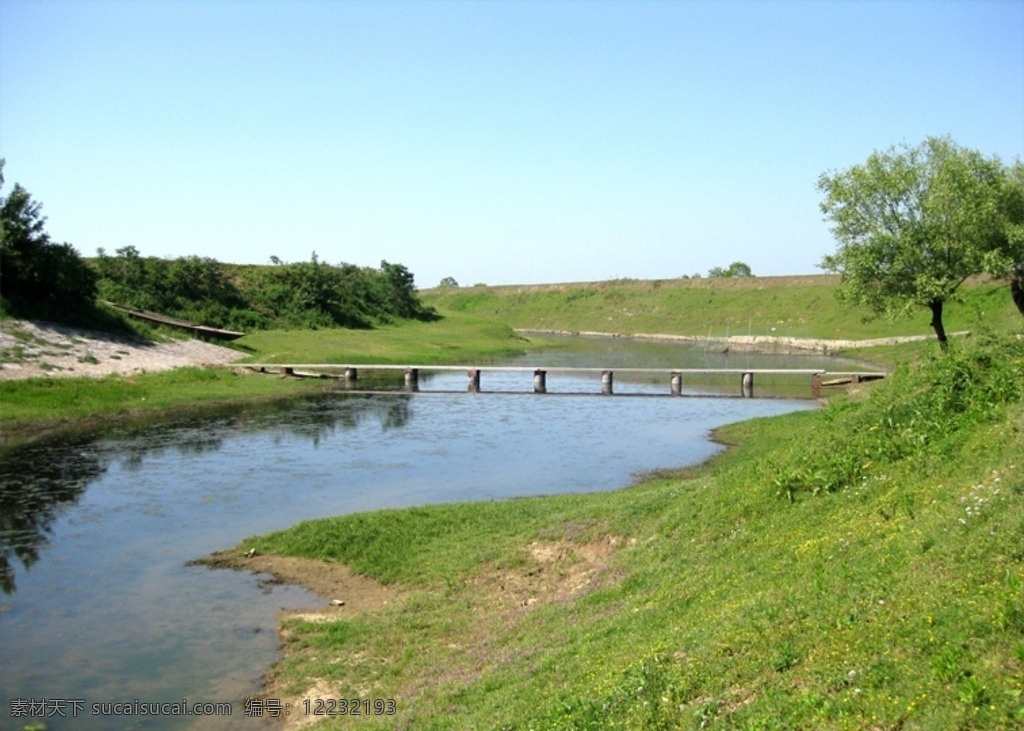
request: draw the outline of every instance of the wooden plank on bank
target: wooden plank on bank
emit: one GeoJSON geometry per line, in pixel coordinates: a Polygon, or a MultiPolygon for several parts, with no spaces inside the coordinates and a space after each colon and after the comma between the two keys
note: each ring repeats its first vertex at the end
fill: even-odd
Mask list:
{"type": "Polygon", "coordinates": [[[199,336],[211,337],[222,340],[232,340],[243,337],[245,333],[206,326],[142,309],[122,306],[108,301],[102,301],[107,306],[126,314],[134,319],[177,328],[192,332],[199,336]]]}

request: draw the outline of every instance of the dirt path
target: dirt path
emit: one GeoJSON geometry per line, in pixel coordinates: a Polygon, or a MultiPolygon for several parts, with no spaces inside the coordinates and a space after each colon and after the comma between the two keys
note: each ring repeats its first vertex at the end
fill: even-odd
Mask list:
{"type": "MultiPolygon", "coordinates": [[[[859,340],[837,339],[821,339],[780,336],[743,335],[724,337],[709,337],[688,335],[645,333],[628,334],[584,331],[576,332],[517,328],[515,332],[545,335],[573,335],[622,338],[630,338],[641,340],[676,341],[690,343],[707,343],[711,348],[746,350],[759,352],[790,353],[803,353],[814,352],[828,354],[844,349],[872,347],[935,340],[935,335],[902,336],[859,340]]],[[[960,337],[970,334],[966,331],[949,333],[949,337],[960,337]]]]}
{"type": "Polygon", "coordinates": [[[158,342],[126,338],[49,323],[18,320],[0,321],[0,380],[13,380],[44,376],[52,377],[103,376],[111,374],[127,375],[166,370],[184,366],[224,365],[244,357],[242,353],[228,348],[194,339],[158,342]]]}

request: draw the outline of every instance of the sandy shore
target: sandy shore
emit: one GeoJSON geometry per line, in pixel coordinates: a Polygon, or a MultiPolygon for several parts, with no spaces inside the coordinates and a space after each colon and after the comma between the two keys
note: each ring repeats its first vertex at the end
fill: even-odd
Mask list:
{"type": "Polygon", "coordinates": [[[50,323],[19,320],[0,321],[0,380],[12,380],[36,377],[100,377],[111,374],[127,375],[168,370],[184,366],[221,366],[242,358],[243,354],[229,348],[194,339],[157,342],[132,339],[50,323]]]}

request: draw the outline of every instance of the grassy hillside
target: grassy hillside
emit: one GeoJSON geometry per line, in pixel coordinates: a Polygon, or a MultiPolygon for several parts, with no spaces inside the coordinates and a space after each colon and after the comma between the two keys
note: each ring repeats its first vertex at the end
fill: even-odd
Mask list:
{"type": "MultiPolygon", "coordinates": [[[[866,312],[838,304],[835,295],[838,277],[822,276],[652,280],[620,280],[594,283],[433,289],[421,293],[421,300],[443,314],[455,312],[496,319],[517,328],[626,333],[657,333],[701,336],[766,335],[838,339],[858,339],[931,333],[929,312],[922,307],[916,318],[891,322],[884,320],[865,321],[866,312]]],[[[1013,305],[1006,284],[980,283],[964,288],[965,303],[952,303],[947,307],[946,330],[977,330],[981,324],[997,330],[1020,329],[1021,317],[1013,305]]]]}
{"type": "Polygon", "coordinates": [[[1016,338],[994,344],[965,347],[916,369],[904,369],[869,393],[817,411],[748,422],[722,432],[741,445],[706,469],[663,474],[619,492],[393,510],[306,522],[289,530],[244,542],[236,548],[338,561],[405,592],[405,599],[353,618],[293,619],[285,624],[286,658],[275,671],[273,697],[293,698],[311,689],[319,697],[396,699],[397,716],[325,718],[318,728],[515,729],[1020,729],[1024,725],[1024,346],[1016,338]]]}

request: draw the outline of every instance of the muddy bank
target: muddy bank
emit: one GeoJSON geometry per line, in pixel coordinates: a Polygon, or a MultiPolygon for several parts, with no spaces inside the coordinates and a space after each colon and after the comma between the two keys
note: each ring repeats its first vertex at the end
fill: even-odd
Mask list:
{"type": "MultiPolygon", "coordinates": [[[[208,567],[212,569],[228,569],[268,575],[259,584],[264,587],[282,584],[301,586],[325,599],[325,606],[315,611],[319,614],[341,614],[350,615],[380,608],[399,599],[401,595],[399,591],[367,577],[354,573],[344,564],[311,559],[270,554],[249,553],[237,548],[218,552],[188,563],[208,567]]],[[[292,611],[286,616],[295,616],[292,611]]]]}

